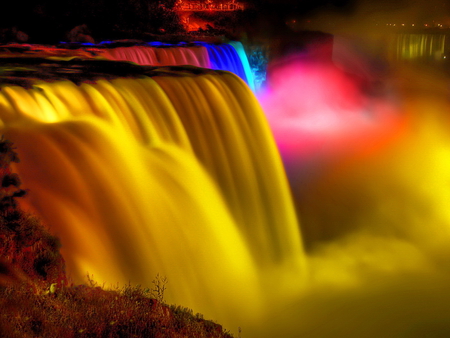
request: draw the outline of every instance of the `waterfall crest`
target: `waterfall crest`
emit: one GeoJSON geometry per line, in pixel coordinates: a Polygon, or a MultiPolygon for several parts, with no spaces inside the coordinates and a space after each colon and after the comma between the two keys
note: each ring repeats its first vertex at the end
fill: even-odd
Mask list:
{"type": "Polygon", "coordinates": [[[22,161],[15,169],[31,192],[23,207],[38,214],[61,239],[69,273],[75,282],[84,282],[87,272],[100,282],[121,284],[131,282],[149,286],[157,273],[167,276],[170,283],[168,301],[188,306],[226,324],[235,325],[239,318],[249,321],[257,318],[268,300],[262,289],[275,287],[272,283],[283,283],[273,271],[289,269],[294,276],[301,276],[305,270],[300,232],[283,167],[271,133],[259,104],[246,84],[232,73],[185,67],[173,72],[173,68],[147,69],[152,74],[129,78],[97,78],[76,84],[68,80],[46,81],[32,80],[27,87],[8,85],[0,92],[2,131],[15,145],[22,161]]]}

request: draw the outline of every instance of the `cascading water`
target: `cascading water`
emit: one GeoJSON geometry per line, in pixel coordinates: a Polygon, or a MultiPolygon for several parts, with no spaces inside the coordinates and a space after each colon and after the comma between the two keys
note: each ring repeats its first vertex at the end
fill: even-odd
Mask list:
{"type": "Polygon", "coordinates": [[[119,61],[127,61],[134,62],[141,65],[163,66],[174,65],[191,65],[206,68],[211,68],[210,63],[209,56],[205,47],[199,46],[176,46],[163,44],[159,46],[134,46],[103,49],[101,55],[107,59],[119,61]]]}
{"type": "Polygon", "coordinates": [[[396,60],[406,60],[415,59],[432,61],[441,60],[444,58],[446,51],[446,34],[437,34],[426,33],[422,34],[398,34],[396,41],[396,60]]]}
{"type": "Polygon", "coordinates": [[[37,57],[62,57],[71,58],[75,57],[86,58],[103,58],[116,61],[126,61],[149,66],[192,66],[216,70],[222,70],[229,71],[239,76],[255,92],[255,79],[242,43],[235,41],[213,44],[201,42],[172,44],[159,42],[154,42],[130,45],[130,42],[106,42],[96,45],[90,44],[77,44],[69,48],[63,43],[59,48],[41,45],[8,45],[0,46],[0,54],[10,57],[17,51],[19,55],[27,55],[37,57]]]}
{"type": "Polygon", "coordinates": [[[399,71],[382,86],[365,82],[370,76],[359,77],[330,63],[295,58],[270,75],[270,86],[259,96],[283,157],[301,218],[301,236],[278,153],[260,107],[243,82],[227,72],[201,70],[193,67],[142,68],[132,64],[92,60],[59,62],[50,60],[12,64],[3,72],[0,108],[3,134],[14,142],[22,162],[14,168],[31,191],[23,206],[37,213],[61,239],[69,270],[75,281],[83,281],[87,272],[101,283],[138,283],[149,285],[157,272],[169,278],[167,301],[189,306],[235,331],[240,325],[246,338],[272,337],[398,337],[449,336],[448,294],[450,243],[449,182],[448,81],[425,73],[399,71]],[[398,91],[390,97],[393,82],[398,91]]]}
{"type": "Polygon", "coordinates": [[[134,62],[141,65],[163,66],[176,65],[189,65],[217,70],[224,70],[229,71],[237,75],[242,79],[254,90],[254,80],[245,51],[241,43],[236,41],[228,43],[213,44],[198,42],[189,44],[185,43],[175,44],[166,44],[162,43],[137,46],[131,46],[100,49],[99,55],[111,60],[134,62]]]}
{"type": "Polygon", "coordinates": [[[221,44],[215,45],[205,44],[210,58],[211,66],[210,68],[220,70],[228,70],[242,78],[249,85],[252,90],[254,90],[254,83],[247,57],[240,42],[230,42],[230,44],[221,44]]]}
{"type": "MultiPolygon", "coordinates": [[[[84,282],[87,272],[101,283],[134,283],[150,285],[157,272],[170,280],[167,301],[188,306],[231,327],[247,324],[258,319],[273,293],[265,295],[263,290],[282,286],[287,280],[279,271],[289,271],[288,275],[301,281],[306,273],[300,233],[283,168],[269,129],[258,103],[247,86],[230,72],[207,71],[197,68],[144,68],[130,64],[96,60],[68,61],[28,60],[26,68],[14,68],[14,62],[5,73],[11,83],[1,90],[1,107],[2,133],[16,145],[21,162],[15,169],[32,193],[22,206],[35,212],[61,239],[69,273],[75,282],[84,282]],[[46,81],[28,77],[30,68],[45,74],[46,81]],[[133,78],[119,78],[106,72],[112,70],[117,74],[127,74],[133,78]]],[[[277,296],[285,296],[283,288],[277,296]]]]}

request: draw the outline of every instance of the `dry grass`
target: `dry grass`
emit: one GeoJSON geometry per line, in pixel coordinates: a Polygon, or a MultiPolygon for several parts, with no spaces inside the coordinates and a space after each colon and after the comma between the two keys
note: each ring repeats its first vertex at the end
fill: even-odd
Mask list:
{"type": "Polygon", "coordinates": [[[200,314],[194,315],[192,310],[178,306],[169,306],[157,300],[148,297],[148,291],[138,287],[127,286],[120,290],[106,291],[99,287],[82,285],[58,288],[51,287],[46,292],[36,293],[34,288],[27,284],[20,284],[12,286],[2,287],[0,291],[0,306],[2,310],[0,316],[0,333],[2,337],[16,338],[33,337],[57,338],[86,337],[110,338],[115,337],[166,337],[231,338],[232,335],[224,331],[221,326],[211,321],[204,320],[200,314]]]}

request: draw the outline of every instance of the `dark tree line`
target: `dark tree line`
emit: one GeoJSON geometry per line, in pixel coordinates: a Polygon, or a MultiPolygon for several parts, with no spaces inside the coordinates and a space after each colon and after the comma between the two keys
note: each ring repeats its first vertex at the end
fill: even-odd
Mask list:
{"type": "Polygon", "coordinates": [[[177,33],[183,29],[176,14],[172,9],[176,0],[167,0],[163,1],[153,0],[69,0],[62,1],[57,0],[41,0],[30,6],[26,6],[22,3],[17,1],[9,1],[3,4],[0,13],[0,28],[10,28],[15,27],[29,36],[29,43],[47,43],[51,44],[65,41],[67,33],[74,27],[85,24],[89,27],[93,38],[97,41],[110,39],[141,38],[135,35],[166,33],[177,33]]]}

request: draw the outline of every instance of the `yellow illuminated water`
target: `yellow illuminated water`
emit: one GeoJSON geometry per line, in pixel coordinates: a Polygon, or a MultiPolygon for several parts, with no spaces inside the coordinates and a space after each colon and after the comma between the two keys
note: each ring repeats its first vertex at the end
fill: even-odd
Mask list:
{"type": "Polygon", "coordinates": [[[396,59],[410,59],[433,60],[441,60],[444,58],[446,50],[446,34],[398,34],[396,44],[396,59]]]}
{"type": "MultiPolygon", "coordinates": [[[[187,71],[167,75],[161,70],[161,75],[150,78],[102,80],[76,85],[69,81],[44,82],[36,81],[30,90],[15,86],[4,87],[1,92],[3,132],[15,145],[22,162],[15,168],[26,187],[32,191],[22,206],[37,213],[63,243],[62,252],[67,264],[68,273],[75,283],[85,283],[87,274],[106,286],[129,283],[150,286],[157,273],[169,280],[166,301],[189,307],[236,330],[239,325],[246,325],[259,320],[273,293],[264,293],[297,278],[299,282],[306,276],[305,262],[298,223],[281,160],[260,106],[247,86],[236,76],[226,72],[197,75],[187,71]],[[288,270],[289,279],[279,273],[288,270]]],[[[285,296],[283,287],[278,294],[285,296]]]]}
{"type": "Polygon", "coordinates": [[[166,301],[190,307],[236,332],[242,326],[242,337],[447,337],[450,333],[450,308],[447,289],[450,278],[450,135],[448,79],[441,73],[399,68],[385,80],[391,92],[376,96],[364,95],[346,74],[332,65],[315,64],[302,76],[305,82],[299,91],[291,83],[281,97],[290,109],[266,110],[286,165],[290,186],[263,111],[245,83],[228,72],[203,72],[197,76],[188,68],[179,68],[175,73],[163,68],[153,77],[102,79],[77,85],[69,81],[35,81],[32,87],[5,86],[0,93],[0,118],[4,135],[15,143],[21,162],[14,167],[30,192],[21,205],[37,214],[61,240],[69,274],[75,283],[86,283],[86,273],[105,286],[129,283],[150,286],[157,273],[169,280],[166,301]],[[308,112],[295,111],[297,101],[308,112]]]}

